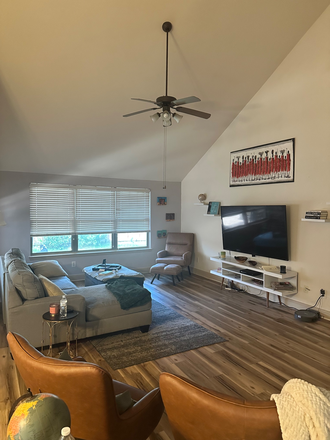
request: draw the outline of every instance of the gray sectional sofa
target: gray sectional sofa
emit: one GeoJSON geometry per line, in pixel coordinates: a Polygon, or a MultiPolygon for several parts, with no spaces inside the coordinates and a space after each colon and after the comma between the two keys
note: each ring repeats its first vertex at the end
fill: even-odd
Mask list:
{"type": "MultiPolygon", "coordinates": [[[[151,307],[151,301],[144,305],[127,310],[123,310],[115,297],[104,284],[85,287],[77,287],[71,282],[63,268],[54,260],[39,262],[30,264],[26,263],[25,257],[18,248],[13,248],[1,257],[0,265],[1,275],[1,288],[3,317],[7,332],[13,332],[23,335],[34,347],[41,347],[44,335],[46,346],[48,342],[48,334],[42,334],[42,315],[49,310],[49,305],[60,300],[62,291],[67,294],[68,308],[78,311],[77,323],[78,339],[139,327],[146,331],[151,323],[152,318],[151,307]]],[[[66,342],[66,326],[60,325],[56,327],[53,343],[66,342]]],[[[44,326],[44,332],[48,332],[48,327],[44,326]]]]}

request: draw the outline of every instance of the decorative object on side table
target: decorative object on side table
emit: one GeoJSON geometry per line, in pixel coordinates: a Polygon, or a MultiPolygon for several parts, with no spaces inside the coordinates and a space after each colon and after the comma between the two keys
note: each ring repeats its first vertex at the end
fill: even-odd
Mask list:
{"type": "Polygon", "coordinates": [[[273,183],[294,182],[294,138],[289,139],[231,152],[230,157],[230,165],[231,169],[230,180],[230,187],[273,183]]]}
{"type": "Polygon", "coordinates": [[[60,307],[59,303],[51,303],[49,307],[49,311],[51,316],[54,317],[58,314],[59,314],[60,307]]]}
{"type": "Polygon", "coordinates": [[[207,214],[210,215],[219,215],[220,207],[220,202],[209,202],[208,207],[207,214]]]}
{"type": "Polygon", "coordinates": [[[205,202],[207,197],[205,193],[203,194],[199,194],[198,197],[199,202],[203,203],[205,202]]]}

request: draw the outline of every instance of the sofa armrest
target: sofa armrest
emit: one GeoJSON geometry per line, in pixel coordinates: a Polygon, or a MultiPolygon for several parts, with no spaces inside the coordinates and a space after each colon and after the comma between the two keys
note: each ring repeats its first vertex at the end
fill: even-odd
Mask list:
{"type": "Polygon", "coordinates": [[[167,256],[168,254],[169,253],[165,250],[160,250],[162,251],[157,252],[157,258],[162,258],[167,256]]]}
{"type": "Polygon", "coordinates": [[[185,264],[189,266],[191,262],[192,255],[191,251],[189,251],[185,252],[182,256],[183,260],[184,260],[185,264]]]}

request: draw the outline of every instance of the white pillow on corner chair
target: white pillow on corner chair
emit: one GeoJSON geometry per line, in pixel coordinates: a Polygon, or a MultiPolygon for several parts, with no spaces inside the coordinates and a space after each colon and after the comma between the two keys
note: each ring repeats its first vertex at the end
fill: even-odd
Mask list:
{"type": "Polygon", "coordinates": [[[38,277],[44,289],[45,295],[46,296],[62,296],[63,294],[66,295],[57,285],[43,275],[39,275],[39,277],[38,277]]]}

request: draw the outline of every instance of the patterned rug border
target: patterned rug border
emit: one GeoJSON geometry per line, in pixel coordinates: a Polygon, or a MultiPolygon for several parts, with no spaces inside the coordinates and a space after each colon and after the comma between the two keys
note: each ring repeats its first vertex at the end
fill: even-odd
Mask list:
{"type": "Polygon", "coordinates": [[[142,333],[140,329],[128,330],[111,334],[96,337],[90,340],[95,348],[114,370],[121,369],[173,355],[213,344],[225,342],[226,339],[187,318],[169,307],[165,306],[157,301],[153,299],[152,305],[153,320],[148,333],[142,333]]]}

